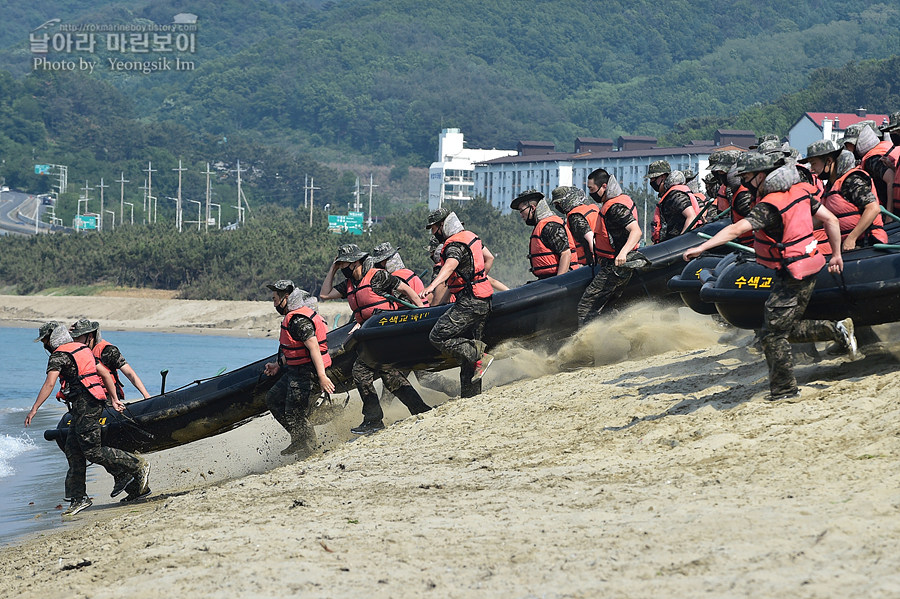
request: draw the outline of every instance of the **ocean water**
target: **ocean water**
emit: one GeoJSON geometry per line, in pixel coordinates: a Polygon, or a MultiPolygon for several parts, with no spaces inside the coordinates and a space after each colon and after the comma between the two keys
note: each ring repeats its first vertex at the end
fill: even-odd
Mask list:
{"type": "MultiPolygon", "coordinates": [[[[4,366],[0,379],[0,547],[29,534],[66,525],[60,516],[64,493],[64,480],[67,467],[65,456],[55,443],[43,440],[43,430],[54,428],[66,410],[64,405],[54,399],[55,392],[39,409],[30,427],[24,428],[23,423],[45,378],[48,354],[40,344],[33,343],[38,327],[25,328],[0,327],[0,361],[4,366]]],[[[223,369],[231,370],[274,354],[277,349],[277,341],[272,339],[208,336],[142,332],[103,332],[104,338],[119,347],[124,357],[138,373],[151,395],[159,394],[161,384],[160,370],[167,369],[166,389],[171,390],[199,379],[213,376],[223,369]]],[[[122,376],[127,402],[140,399],[140,393],[122,376]]],[[[109,477],[102,468],[94,465],[88,467],[88,488],[96,475],[109,477]]]]}

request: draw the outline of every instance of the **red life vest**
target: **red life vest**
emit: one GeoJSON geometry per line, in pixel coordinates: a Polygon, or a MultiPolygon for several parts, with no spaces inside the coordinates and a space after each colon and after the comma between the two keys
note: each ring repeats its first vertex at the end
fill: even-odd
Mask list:
{"type": "MultiPolygon", "coordinates": [[[[423,281],[411,270],[406,268],[394,270],[391,274],[398,277],[411,287],[413,291],[417,294],[421,293],[425,287],[423,281]]],[[[427,302],[424,303],[428,306],[427,302]]]]}
{"type": "MultiPolygon", "coordinates": [[[[869,158],[878,157],[883,157],[893,150],[893,144],[889,141],[881,141],[873,148],[863,156],[860,162],[860,166],[863,166],[869,158]]],[[[887,205],[887,195],[893,193],[893,188],[889,189],[885,188],[884,193],[886,195],[875,194],[881,205],[887,205]]],[[[875,185],[876,190],[882,188],[880,184],[875,185]]],[[[896,181],[896,171],[895,173],[895,183],[896,181]]]]}
{"type": "MultiPolygon", "coordinates": [[[[107,394],[103,380],[97,372],[96,361],[90,349],[86,345],[72,341],[59,346],[54,350],[69,354],[76,363],[78,381],[97,401],[106,402],[107,394]]],[[[62,379],[60,391],[56,394],[58,399],[65,399],[66,395],[63,391],[66,385],[62,379]]]]}
{"type": "MultiPolygon", "coordinates": [[[[846,238],[859,222],[861,215],[859,208],[845,198],[842,193],[842,186],[847,178],[855,172],[861,173],[870,181],[871,191],[877,197],[874,185],[868,173],[859,167],[853,167],[833,183],[830,190],[826,192],[822,202],[826,208],[838,218],[842,239],[846,238]]],[[[879,212],[872,224],[865,232],[865,236],[870,236],[880,243],[887,243],[888,239],[883,227],[883,220],[879,212]]]]}
{"type": "MultiPolygon", "coordinates": [[[[114,379],[117,393],[119,399],[124,399],[124,388],[118,376],[118,368],[107,367],[114,379]]],[[[97,363],[101,363],[101,355],[103,350],[107,347],[113,345],[102,339],[97,342],[92,350],[94,356],[97,363]]]]}
{"type": "Polygon", "coordinates": [[[894,205],[894,213],[900,208],[900,167],[900,146],[893,145],[889,151],[884,156],[882,160],[888,167],[894,170],[894,176],[892,188],[892,194],[894,205]]]}
{"type": "Polygon", "coordinates": [[[555,215],[551,215],[539,221],[534,228],[530,239],[528,256],[531,264],[531,272],[539,279],[547,278],[556,275],[561,257],[544,244],[540,236],[545,226],[549,223],[556,223],[564,228],[567,236],[570,252],[574,253],[574,241],[570,232],[563,222],[561,218],[555,215]]]}
{"type": "Polygon", "coordinates": [[[472,281],[466,281],[455,270],[450,276],[447,281],[448,288],[453,295],[457,295],[467,287],[471,289],[474,297],[484,299],[491,297],[493,293],[493,289],[486,275],[484,266],[483,247],[481,241],[472,231],[463,230],[448,238],[445,242],[441,254],[442,261],[446,261],[446,249],[450,243],[459,242],[467,246],[473,257],[474,275],[472,281]]]}
{"type": "MultiPolygon", "coordinates": [[[[631,198],[625,194],[621,194],[604,202],[600,208],[601,212],[595,231],[595,257],[598,259],[614,259],[617,253],[612,243],[612,237],[606,224],[606,215],[610,208],[615,204],[620,204],[631,211],[633,217],[637,222],[638,218],[636,206],[631,198]]],[[[638,245],[637,243],[634,248],[630,248],[629,251],[637,249],[638,245]]]]}
{"type": "Polygon", "coordinates": [[[567,215],[566,224],[566,228],[570,238],[574,243],[575,253],[573,257],[573,263],[580,265],[588,265],[587,257],[588,249],[587,242],[582,240],[575,241],[567,218],[573,214],[581,214],[586,220],[591,230],[596,232],[597,228],[597,224],[600,214],[595,204],[581,204],[573,208],[567,215]]]}
{"type": "MultiPolygon", "coordinates": [[[[662,231],[662,223],[661,206],[673,191],[680,191],[686,193],[691,201],[691,205],[694,210],[696,215],[700,216],[700,207],[696,197],[690,188],[687,185],[681,184],[679,185],[674,185],[666,190],[655,207],[652,225],[651,239],[654,244],[659,243],[662,231]]],[[[692,228],[696,228],[704,223],[704,219],[695,217],[696,221],[692,228]]]]}
{"type": "Polygon", "coordinates": [[[327,326],[321,317],[310,308],[304,306],[286,314],[281,324],[279,343],[279,350],[285,358],[285,362],[288,366],[292,366],[313,363],[309,350],[304,343],[294,338],[290,333],[289,326],[291,319],[296,315],[304,316],[310,319],[314,325],[316,338],[325,368],[332,364],[332,360],[328,352],[327,341],[327,326]]]}
{"type": "Polygon", "coordinates": [[[754,245],[757,262],[764,266],[778,270],[786,269],[793,278],[800,280],[819,271],[825,263],[825,258],[816,248],[817,242],[813,234],[813,226],[810,201],[813,197],[814,186],[800,183],[793,186],[787,192],[777,192],[768,194],[758,202],[771,205],[779,212],[783,225],[782,239],[777,240],[768,235],[764,229],[756,230],[754,245]]]}
{"type": "Polygon", "coordinates": [[[731,205],[727,193],[728,185],[722,184],[718,188],[715,200],[716,204],[717,211],[721,213],[731,207],[731,205]]]}
{"type": "Polygon", "coordinates": [[[384,270],[372,267],[368,270],[358,284],[351,279],[347,279],[348,286],[347,291],[347,299],[356,320],[360,324],[364,323],[377,309],[386,310],[398,310],[397,304],[374,292],[371,287],[371,280],[375,273],[384,270]]]}

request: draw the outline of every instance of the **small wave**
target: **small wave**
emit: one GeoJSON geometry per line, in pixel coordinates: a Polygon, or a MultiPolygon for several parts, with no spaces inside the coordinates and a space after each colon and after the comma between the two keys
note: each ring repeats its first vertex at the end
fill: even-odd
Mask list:
{"type": "Polygon", "coordinates": [[[8,435],[4,435],[0,436],[0,478],[8,476],[14,473],[13,461],[15,457],[36,447],[35,442],[24,434],[15,437],[8,435]]]}
{"type": "Polygon", "coordinates": [[[26,413],[31,409],[24,407],[5,407],[0,409],[0,414],[9,414],[22,413],[26,413]]]}

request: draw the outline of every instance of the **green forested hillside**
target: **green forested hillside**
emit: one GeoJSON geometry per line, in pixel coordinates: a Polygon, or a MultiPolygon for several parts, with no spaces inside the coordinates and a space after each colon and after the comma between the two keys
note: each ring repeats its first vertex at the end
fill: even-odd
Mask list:
{"type": "Polygon", "coordinates": [[[663,134],[675,123],[688,117],[733,115],[757,102],[767,102],[804,87],[811,69],[840,66],[850,61],[890,56],[900,45],[900,9],[877,3],[799,2],[788,4],[773,1],[733,3],[726,13],[719,2],[587,2],[463,1],[434,5],[404,0],[381,2],[350,0],[298,19],[294,33],[266,38],[239,53],[204,63],[196,75],[172,90],[163,103],[150,110],[216,132],[239,130],[276,132],[302,147],[329,146],[365,153],[380,161],[411,155],[425,163],[433,156],[435,133],[443,126],[460,126],[473,147],[511,147],[518,139],[552,139],[567,149],[576,135],[663,134]]]}
{"type": "MultiPolygon", "coordinates": [[[[804,87],[812,70],[892,55],[900,45],[900,9],[894,4],[866,0],[850,3],[828,0],[715,2],[711,0],[611,0],[601,3],[587,1],[505,0],[422,4],[411,0],[347,0],[314,4],[277,0],[254,3],[202,0],[189,4],[165,0],[158,2],[96,2],[88,9],[57,2],[75,22],[168,22],[175,13],[188,10],[199,15],[197,70],[192,73],[105,75],[132,100],[142,117],[174,122],[218,136],[241,134],[304,149],[354,153],[387,165],[399,159],[424,165],[433,157],[436,133],[444,126],[461,127],[472,147],[512,147],[518,139],[553,139],[565,150],[579,134],[612,137],[622,134],[664,135],[678,122],[692,118],[728,118],[757,103],[765,104],[804,87]]],[[[27,64],[26,29],[60,12],[46,1],[13,10],[11,23],[22,28],[19,39],[6,32],[0,40],[18,43],[18,50],[1,57],[11,67],[27,64]]],[[[832,110],[851,110],[854,106],[834,106],[832,110]]]]}

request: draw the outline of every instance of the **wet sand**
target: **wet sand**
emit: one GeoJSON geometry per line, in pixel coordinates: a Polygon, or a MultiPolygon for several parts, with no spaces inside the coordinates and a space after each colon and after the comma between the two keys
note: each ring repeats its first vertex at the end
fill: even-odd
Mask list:
{"type": "Polygon", "coordinates": [[[748,333],[719,330],[709,319],[681,310],[640,307],[622,312],[616,322],[587,328],[554,358],[523,347],[508,346],[486,376],[486,392],[477,398],[447,401],[443,394],[425,390],[425,400],[440,407],[412,418],[396,402],[386,409],[392,427],[349,444],[347,429],[359,419],[359,401],[353,397],[341,418],[317,430],[324,447],[308,460],[286,463],[272,457],[287,440],[267,415],[223,436],[150,456],[156,494],[138,505],[100,507],[82,513],[73,525],[0,550],[0,596],[157,597],[161,591],[182,596],[227,597],[292,596],[327,597],[896,597],[900,592],[900,435],[900,389],[895,326],[877,329],[885,343],[867,347],[864,360],[825,356],[798,364],[801,398],[768,403],[765,361],[747,351],[748,333]],[[224,463],[234,468],[225,481],[209,481],[224,463]]]}

